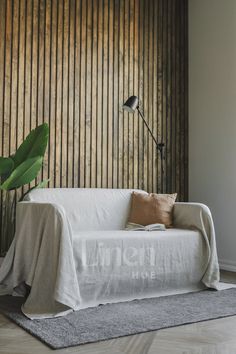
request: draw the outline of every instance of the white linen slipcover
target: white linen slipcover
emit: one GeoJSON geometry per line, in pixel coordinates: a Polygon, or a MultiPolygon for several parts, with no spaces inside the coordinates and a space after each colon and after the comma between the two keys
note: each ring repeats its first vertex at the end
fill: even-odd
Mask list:
{"type": "Polygon", "coordinates": [[[207,287],[217,288],[219,280],[219,270],[216,249],[214,227],[210,211],[205,205],[194,203],[176,203],[174,207],[174,228],[163,231],[150,232],[124,231],[129,211],[132,190],[108,189],[46,189],[30,191],[26,201],[17,204],[17,221],[15,238],[0,270],[0,294],[21,294],[25,283],[32,288],[22,310],[31,319],[63,315],[70,311],[109,302],[126,301],[139,298],[158,296],[198,290],[207,287]]]}

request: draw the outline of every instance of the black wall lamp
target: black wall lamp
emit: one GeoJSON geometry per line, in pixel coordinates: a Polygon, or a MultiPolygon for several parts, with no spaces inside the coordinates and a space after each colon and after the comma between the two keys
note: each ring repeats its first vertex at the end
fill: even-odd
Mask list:
{"type": "Polygon", "coordinates": [[[141,117],[151,136],[155,144],[157,149],[160,153],[161,161],[161,170],[163,176],[164,169],[163,165],[164,155],[164,150],[165,144],[161,142],[162,143],[158,143],[146,121],[143,114],[139,108],[139,100],[137,96],[130,96],[124,104],[122,108],[130,113],[135,113],[136,108],[141,117]]]}

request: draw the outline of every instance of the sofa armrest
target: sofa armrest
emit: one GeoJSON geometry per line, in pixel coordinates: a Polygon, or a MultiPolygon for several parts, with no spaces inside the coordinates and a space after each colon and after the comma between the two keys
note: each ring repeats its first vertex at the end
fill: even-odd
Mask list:
{"type": "MultiPolygon", "coordinates": [[[[16,227],[15,236],[5,258],[1,267],[0,280],[0,292],[2,295],[4,287],[6,294],[11,294],[15,292],[16,294],[21,295],[23,290],[18,286],[23,282],[31,285],[33,274],[35,267],[35,263],[38,257],[36,256],[37,250],[42,240],[42,236],[35,231],[39,228],[43,236],[43,230],[48,225],[53,223],[53,215],[56,215],[57,208],[53,205],[46,203],[18,202],[16,208],[16,227]]],[[[53,238],[53,232],[51,229],[51,235],[53,238]]],[[[54,222],[54,226],[59,223],[54,222]]]]}
{"type": "Polygon", "coordinates": [[[17,204],[16,215],[16,231],[14,240],[11,247],[10,255],[5,266],[6,272],[0,274],[0,283],[9,283],[11,287],[7,289],[9,293],[24,283],[32,288],[21,310],[30,318],[51,317],[57,313],[66,311],[70,308],[75,309],[80,302],[80,293],[73,253],[73,236],[71,230],[70,224],[67,218],[64,208],[59,205],[51,203],[33,202],[24,201],[17,204]]]}
{"type": "MultiPolygon", "coordinates": [[[[15,244],[15,249],[14,264],[19,265],[20,263],[24,265],[20,272],[27,270],[25,281],[28,285],[32,286],[38,261],[42,255],[40,253],[54,243],[55,247],[61,234],[61,231],[64,226],[63,223],[67,224],[68,223],[63,221],[64,211],[61,207],[53,203],[35,202],[22,201],[22,202],[17,203],[16,210],[16,221],[15,244]]],[[[17,284],[22,276],[22,274],[18,274],[18,269],[16,269],[14,283],[17,284]]],[[[58,248],[56,253],[56,246],[52,252],[51,250],[51,256],[55,256],[58,257],[58,248]]]]}
{"type": "MultiPolygon", "coordinates": [[[[59,205],[53,203],[43,202],[22,201],[17,203],[16,208],[16,231],[17,231],[21,231],[20,230],[26,220],[29,224],[36,225],[42,222],[46,223],[45,222],[47,218],[48,220],[49,214],[54,214],[60,218],[60,214],[61,214],[65,215],[65,211],[63,207],[59,205]]],[[[16,237],[18,233],[16,232],[16,237]]]]}
{"type": "Polygon", "coordinates": [[[214,224],[211,213],[210,209],[205,205],[200,203],[196,203],[178,202],[180,203],[175,203],[174,208],[173,216],[174,220],[174,227],[181,228],[198,229],[201,233],[205,241],[208,252],[208,256],[206,260],[206,270],[204,275],[202,279],[203,283],[208,287],[217,288],[220,276],[219,275],[219,268],[216,245],[215,233],[214,224]]]}
{"type": "Polygon", "coordinates": [[[16,208],[16,222],[18,221],[22,221],[22,218],[24,218],[27,216],[29,216],[28,213],[31,213],[31,216],[35,218],[36,216],[42,217],[47,208],[54,210],[54,212],[65,212],[63,207],[59,205],[54,203],[42,202],[22,201],[17,203],[16,208]]]}
{"type": "Polygon", "coordinates": [[[201,225],[201,217],[208,218],[210,219],[210,223],[213,228],[214,228],[214,226],[212,218],[210,209],[206,205],[201,203],[185,202],[176,202],[174,206],[173,217],[173,223],[175,227],[180,227],[189,228],[196,227],[199,223],[199,221],[201,225]]]}

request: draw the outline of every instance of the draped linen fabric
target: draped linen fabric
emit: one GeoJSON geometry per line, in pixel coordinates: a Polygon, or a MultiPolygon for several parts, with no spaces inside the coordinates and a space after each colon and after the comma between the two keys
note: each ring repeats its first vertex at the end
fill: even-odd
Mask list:
{"type": "Polygon", "coordinates": [[[0,269],[0,294],[11,294],[22,295],[25,291],[25,283],[32,288],[21,310],[31,319],[61,316],[71,311],[101,304],[194,291],[209,287],[217,289],[219,284],[219,269],[216,248],[214,226],[210,211],[205,205],[196,203],[174,203],[174,228],[166,231],[147,232],[124,231],[129,213],[132,190],[96,189],[46,189],[32,191],[27,195],[27,200],[17,204],[17,221],[15,238],[0,269]]]}

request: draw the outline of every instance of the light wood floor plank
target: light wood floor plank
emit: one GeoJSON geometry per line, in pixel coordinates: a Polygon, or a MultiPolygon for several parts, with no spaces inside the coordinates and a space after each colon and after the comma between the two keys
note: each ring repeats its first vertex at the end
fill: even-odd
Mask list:
{"type": "MultiPolygon", "coordinates": [[[[236,316],[229,317],[215,320],[202,322],[151,332],[90,344],[54,351],[49,348],[38,340],[0,314],[0,354],[47,354],[53,352],[57,354],[236,354],[236,316]]],[[[229,282],[236,283],[236,273],[226,272],[222,272],[222,280],[229,282]]]]}

